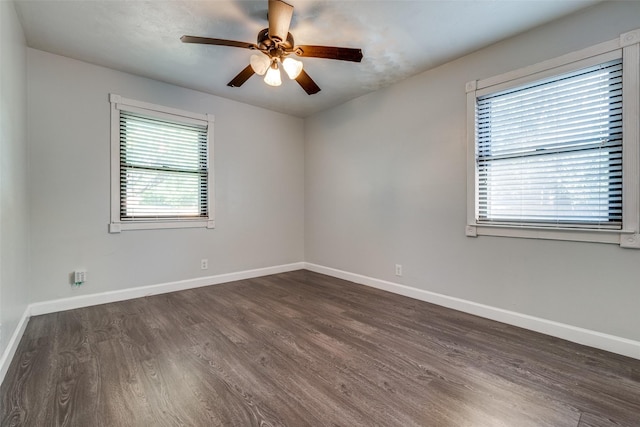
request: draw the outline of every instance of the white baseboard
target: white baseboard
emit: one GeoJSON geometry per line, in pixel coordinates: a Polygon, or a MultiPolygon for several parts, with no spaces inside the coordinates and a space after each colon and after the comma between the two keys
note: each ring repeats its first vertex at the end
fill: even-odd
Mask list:
{"type": "Polygon", "coordinates": [[[73,297],[33,303],[29,307],[32,316],[114,302],[160,294],[241,280],[303,269],[306,263],[299,262],[290,264],[275,266],[198,278],[145,286],[73,297]]]}
{"type": "Polygon", "coordinates": [[[5,350],[0,358],[0,385],[1,385],[9,368],[9,366],[15,354],[21,339],[23,335],[30,317],[30,307],[27,306],[16,327],[11,337],[5,350]]]}
{"type": "Polygon", "coordinates": [[[490,319],[542,333],[577,343],[623,355],[640,360],[640,342],[569,325],[441,294],[340,270],[304,262],[289,264],[159,284],[35,303],[30,304],[25,310],[0,360],[0,385],[17,350],[18,345],[27,325],[30,316],[38,315],[154,295],[188,289],[304,269],[361,284],[490,319]]]}
{"type": "Polygon", "coordinates": [[[395,283],[310,263],[305,263],[305,268],[312,271],[413,298],[504,323],[520,327],[577,343],[634,358],[640,360],[640,342],[549,320],[486,305],[395,283]]]}
{"type": "Polygon", "coordinates": [[[305,262],[287,264],[237,272],[159,284],[126,289],[40,302],[30,304],[25,310],[5,350],[0,359],[0,385],[4,378],[26,328],[30,316],[39,315],[102,304],[194,288],[259,277],[269,275],[304,269],[305,262]]]}

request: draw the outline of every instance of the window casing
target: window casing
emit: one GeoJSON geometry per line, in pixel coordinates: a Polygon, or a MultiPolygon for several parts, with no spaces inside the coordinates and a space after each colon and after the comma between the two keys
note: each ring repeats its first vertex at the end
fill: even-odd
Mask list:
{"type": "Polygon", "coordinates": [[[209,160],[212,148],[213,117],[127,99],[112,94],[110,98],[111,104],[111,215],[110,232],[117,233],[122,230],[166,228],[214,227],[213,202],[213,176],[209,160]]]}
{"type": "Polygon", "coordinates": [[[638,175],[639,154],[639,57],[640,29],[623,35],[618,39],[493,78],[467,83],[468,175],[467,236],[485,235],[615,243],[625,247],[640,248],[638,199],[640,190],[638,175]]]}

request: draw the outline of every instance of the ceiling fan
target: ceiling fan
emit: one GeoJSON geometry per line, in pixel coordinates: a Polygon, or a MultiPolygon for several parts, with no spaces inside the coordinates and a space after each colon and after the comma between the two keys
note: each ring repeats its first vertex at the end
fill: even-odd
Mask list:
{"type": "Polygon", "coordinates": [[[181,37],[181,42],[188,43],[205,44],[236,47],[257,50],[261,53],[251,56],[249,65],[230,81],[227,85],[231,87],[240,87],[254,74],[265,75],[264,82],[272,86],[279,86],[281,82],[279,67],[282,67],[290,78],[296,80],[309,96],[321,90],[311,77],[304,71],[302,62],[288,56],[292,54],[302,57],[312,57],[356,62],[360,62],[363,56],[361,49],[340,47],[307,45],[295,45],[293,36],[288,32],[293,14],[293,6],[281,0],[269,0],[268,9],[268,15],[269,27],[259,31],[256,44],[222,39],[192,36],[185,35],[181,37]]]}

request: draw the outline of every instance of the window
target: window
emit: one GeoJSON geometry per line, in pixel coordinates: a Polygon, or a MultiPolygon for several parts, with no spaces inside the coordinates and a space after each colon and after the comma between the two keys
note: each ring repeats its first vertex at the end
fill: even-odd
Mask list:
{"type": "Polygon", "coordinates": [[[111,94],[112,114],[111,160],[112,164],[112,202],[110,232],[118,232],[125,229],[173,228],[196,227],[213,227],[212,180],[209,164],[210,135],[213,129],[211,116],[195,114],[122,98],[111,94]]]}
{"type": "Polygon", "coordinates": [[[605,242],[640,248],[638,232],[638,202],[640,186],[638,182],[639,48],[640,30],[622,35],[616,40],[502,76],[468,83],[469,171],[469,190],[467,236],[488,235],[605,242]]]}
{"type": "Polygon", "coordinates": [[[585,228],[607,226],[619,229],[621,224],[622,150],[622,65],[620,59],[502,92],[478,97],[476,104],[476,158],[478,173],[478,221],[483,222],[501,222],[578,225],[585,228]]]}

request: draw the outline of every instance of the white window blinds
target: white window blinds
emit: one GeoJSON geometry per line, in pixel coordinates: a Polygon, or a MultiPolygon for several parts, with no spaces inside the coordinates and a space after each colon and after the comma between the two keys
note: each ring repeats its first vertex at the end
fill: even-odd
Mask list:
{"type": "Polygon", "coordinates": [[[603,64],[506,91],[476,98],[476,111],[477,219],[479,223],[530,223],[540,226],[552,226],[590,228],[620,228],[622,220],[622,60],[615,60],[603,64]]]}
{"type": "Polygon", "coordinates": [[[191,219],[206,218],[208,214],[208,171],[207,126],[175,122],[149,117],[121,109],[120,114],[120,216],[123,221],[158,219],[191,219]]]}

